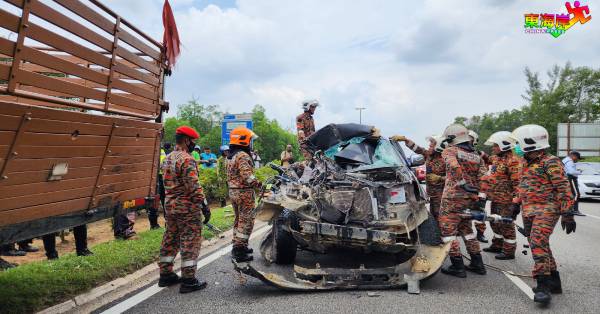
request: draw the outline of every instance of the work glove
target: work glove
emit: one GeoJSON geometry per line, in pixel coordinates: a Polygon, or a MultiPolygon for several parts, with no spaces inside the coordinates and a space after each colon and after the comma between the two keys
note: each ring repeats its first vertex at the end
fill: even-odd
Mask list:
{"type": "Polygon", "coordinates": [[[518,215],[520,214],[521,210],[521,204],[517,203],[513,203],[512,206],[512,219],[515,220],[516,220],[518,215]]]}
{"type": "Polygon", "coordinates": [[[401,135],[395,135],[389,138],[393,141],[399,142],[403,142],[407,141],[407,138],[405,136],[401,135]]]}
{"type": "Polygon", "coordinates": [[[576,222],[575,222],[573,214],[569,212],[561,217],[561,226],[564,231],[568,234],[573,233],[575,233],[576,227],[576,222]]]}
{"type": "Polygon", "coordinates": [[[211,212],[209,207],[205,200],[202,204],[202,213],[204,217],[203,224],[207,224],[210,220],[211,216],[211,212]]]}
{"type": "Polygon", "coordinates": [[[430,173],[426,175],[426,179],[427,181],[435,183],[436,182],[443,181],[445,180],[444,177],[438,175],[436,174],[430,173]]]}

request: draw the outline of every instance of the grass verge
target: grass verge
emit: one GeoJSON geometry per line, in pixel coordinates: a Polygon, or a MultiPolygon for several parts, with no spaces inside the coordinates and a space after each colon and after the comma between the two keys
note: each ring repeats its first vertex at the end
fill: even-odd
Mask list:
{"type": "MultiPolygon", "coordinates": [[[[140,239],[134,240],[114,240],[97,245],[91,248],[95,255],[86,257],[79,257],[74,254],[68,254],[57,260],[36,262],[20,266],[0,273],[0,313],[20,313],[33,312],[57,304],[109,281],[122,277],[148,265],[157,259],[164,229],[158,229],[138,233],[140,239]]],[[[212,210],[211,224],[223,231],[230,229],[233,223],[231,207],[227,207],[212,210]]],[[[204,239],[209,239],[216,235],[206,227],[202,230],[204,239]]]]}

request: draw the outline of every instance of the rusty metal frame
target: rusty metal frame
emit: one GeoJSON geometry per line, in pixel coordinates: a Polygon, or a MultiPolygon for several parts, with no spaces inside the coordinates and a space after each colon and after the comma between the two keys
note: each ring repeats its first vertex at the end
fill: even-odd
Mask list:
{"type": "Polygon", "coordinates": [[[104,170],[106,170],[105,164],[107,156],[112,152],[110,148],[114,137],[115,131],[119,126],[115,123],[113,123],[107,143],[102,158],[100,165],[100,169],[99,169],[91,196],[88,208],[92,208],[96,200],[97,193],[99,186],[99,182],[104,170]]]}
{"type": "Polygon", "coordinates": [[[19,153],[15,150],[22,135],[25,131],[26,127],[26,123],[31,120],[31,113],[27,112],[27,113],[23,114],[18,128],[15,134],[12,142],[6,156],[5,161],[0,171],[0,180],[4,180],[8,178],[5,173],[6,170],[10,161],[14,159],[19,153]]]}

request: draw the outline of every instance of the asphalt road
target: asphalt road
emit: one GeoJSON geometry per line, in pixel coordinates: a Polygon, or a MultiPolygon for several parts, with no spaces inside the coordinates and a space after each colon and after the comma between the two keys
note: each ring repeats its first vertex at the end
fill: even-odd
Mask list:
{"type": "MultiPolygon", "coordinates": [[[[515,282],[503,273],[489,270],[486,276],[471,274],[465,279],[454,278],[440,273],[421,285],[421,295],[409,295],[406,290],[313,292],[309,293],[294,293],[281,291],[268,286],[256,279],[249,277],[244,285],[240,283],[227,254],[212,261],[206,260],[198,275],[209,283],[208,288],[202,291],[184,295],[178,294],[178,286],[164,289],[146,298],[141,296],[149,292],[148,287],[137,292],[140,302],[133,306],[135,293],[98,311],[116,312],[127,309],[126,313],[193,313],[197,312],[214,313],[395,313],[409,311],[415,313],[517,313],[533,312],[564,313],[600,313],[600,203],[581,203],[581,210],[590,216],[577,218],[577,232],[568,236],[557,226],[551,240],[552,249],[557,260],[563,281],[563,295],[553,295],[552,305],[545,309],[538,308],[530,298],[531,293],[524,284],[534,286],[533,280],[527,278],[515,282]]],[[[525,239],[519,235],[518,242],[517,259],[513,261],[496,261],[491,254],[484,253],[485,262],[520,274],[530,274],[532,263],[531,254],[523,255],[525,239]]],[[[488,239],[493,235],[488,227],[487,233],[488,239]]]]}

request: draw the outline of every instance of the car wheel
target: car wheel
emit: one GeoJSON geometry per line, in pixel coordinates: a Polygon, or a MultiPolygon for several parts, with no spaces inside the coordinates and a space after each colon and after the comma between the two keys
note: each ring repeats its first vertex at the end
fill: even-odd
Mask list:
{"type": "Polygon", "coordinates": [[[436,219],[429,213],[428,219],[421,224],[418,228],[419,235],[420,241],[423,244],[433,246],[441,245],[443,243],[441,239],[441,232],[439,228],[439,225],[436,219]]]}
{"type": "Polygon", "coordinates": [[[291,210],[284,209],[274,222],[273,227],[273,234],[274,238],[273,241],[275,256],[274,260],[276,264],[291,264],[295,261],[297,250],[297,243],[290,232],[285,227],[288,222],[292,227],[297,226],[297,219],[291,210]]]}

